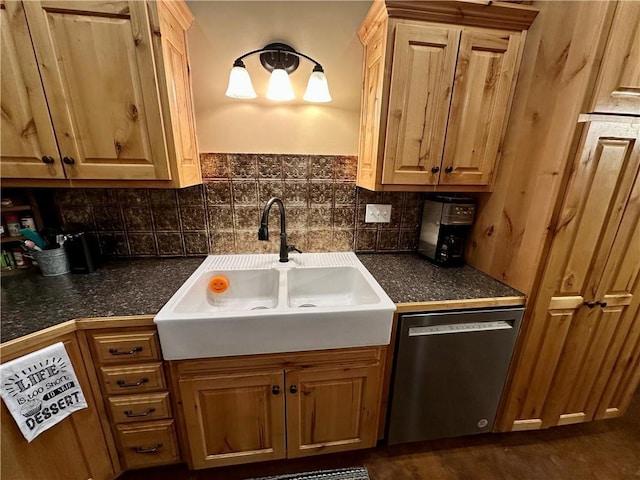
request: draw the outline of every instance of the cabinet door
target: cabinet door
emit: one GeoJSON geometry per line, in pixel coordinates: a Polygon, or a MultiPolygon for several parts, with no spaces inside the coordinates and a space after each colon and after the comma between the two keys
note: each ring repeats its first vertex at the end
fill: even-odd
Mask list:
{"type": "MultiPolygon", "coordinates": [[[[640,125],[621,123],[594,123],[589,124],[583,138],[554,233],[554,238],[541,286],[536,298],[522,350],[518,361],[501,428],[519,430],[558,424],[569,404],[580,404],[579,396],[585,394],[576,391],[576,386],[580,381],[593,382],[593,378],[579,379],[579,372],[595,374],[596,366],[584,366],[592,362],[598,363],[597,357],[608,342],[612,326],[602,322],[616,322],[621,311],[614,312],[613,305],[603,309],[594,303],[593,308],[589,308],[584,304],[598,301],[598,289],[605,272],[615,270],[610,256],[626,205],[636,194],[632,192],[640,161],[640,125]]],[[[566,424],[586,417],[585,412],[581,411],[561,419],[566,424]]],[[[620,237],[622,243],[629,242],[633,234],[620,237]]],[[[627,300],[616,300],[623,304],[627,300]]]]}
{"type": "Polygon", "coordinates": [[[453,83],[460,29],[399,24],[396,28],[387,125],[385,153],[382,184],[410,184],[421,185],[436,184],[438,180],[453,83]]]}
{"type": "Polygon", "coordinates": [[[0,5],[0,15],[1,27],[0,31],[1,91],[0,95],[2,114],[0,122],[0,157],[2,178],[65,178],[53,129],[30,38],[22,3],[3,1],[0,5]],[[46,159],[49,163],[42,161],[46,157],[51,157],[46,159]]]}
{"type": "Polygon", "coordinates": [[[619,1],[617,6],[601,65],[593,102],[590,111],[600,113],[627,114],[640,115],[640,2],[634,1],[619,1]]]}
{"type": "Polygon", "coordinates": [[[488,185],[491,181],[500,151],[511,103],[522,44],[522,34],[518,32],[464,30],[461,37],[453,90],[453,95],[448,123],[440,183],[460,185],[488,185]]]}
{"type": "Polygon", "coordinates": [[[384,49],[385,35],[381,29],[379,34],[366,45],[365,50],[364,81],[362,101],[361,124],[357,179],[358,185],[365,188],[375,189],[377,174],[381,166],[379,162],[379,151],[382,91],[383,87],[384,61],[384,49]]]}
{"type": "Polygon", "coordinates": [[[253,374],[243,374],[180,379],[179,384],[187,433],[190,447],[191,464],[195,468],[229,465],[285,458],[284,381],[282,370],[253,374]]]}
{"type": "Polygon", "coordinates": [[[286,371],[287,396],[286,404],[287,416],[287,457],[291,458],[371,447],[375,446],[377,437],[377,426],[380,398],[380,382],[381,366],[377,364],[368,366],[339,367],[324,369],[292,370],[286,371]]]}
{"type": "Polygon", "coordinates": [[[133,1],[96,2],[88,1],[30,1],[24,3],[31,35],[60,151],[64,159],[67,177],[71,179],[170,179],[148,17],[145,3],[133,1]]]}
{"type": "Polygon", "coordinates": [[[154,40],[160,43],[160,47],[155,51],[161,51],[162,55],[157,56],[158,68],[163,70],[160,77],[164,79],[166,86],[168,109],[170,113],[170,126],[166,130],[168,142],[173,148],[173,155],[183,177],[189,172],[193,178],[185,178],[186,183],[200,183],[199,161],[191,92],[191,78],[189,64],[186,33],[187,25],[182,26],[176,18],[175,13],[165,2],[157,2],[158,19],[162,35],[154,40]]]}
{"type": "Polygon", "coordinates": [[[42,433],[29,443],[24,438],[4,402],[0,402],[1,418],[0,475],[1,479],[22,480],[112,480],[115,475],[100,420],[98,408],[94,399],[78,342],[75,332],[50,339],[44,342],[37,340],[37,334],[21,343],[30,345],[16,354],[5,354],[4,348],[0,348],[2,361],[9,361],[60,341],[63,342],[88,404],[88,408],[77,411],[42,433]]]}
{"type": "Polygon", "coordinates": [[[640,177],[636,177],[634,191],[627,206],[611,252],[608,259],[596,297],[607,304],[603,309],[603,325],[594,337],[594,353],[593,358],[597,359],[592,368],[583,367],[576,390],[567,411],[574,411],[582,405],[587,417],[607,418],[623,414],[640,380],[640,342],[640,316],[638,312],[640,302],[640,177]]]}
{"type": "Polygon", "coordinates": [[[587,282],[591,285],[600,284],[588,294],[597,304],[591,308],[582,308],[570,329],[567,342],[561,356],[558,369],[543,412],[543,426],[563,425],[591,421],[613,373],[615,363],[625,342],[629,337],[635,319],[634,292],[638,287],[638,274],[640,270],[640,182],[636,176],[635,186],[627,205],[611,251],[598,252],[592,270],[593,279],[587,282]],[[603,269],[599,264],[599,260],[607,261],[603,269]]]}

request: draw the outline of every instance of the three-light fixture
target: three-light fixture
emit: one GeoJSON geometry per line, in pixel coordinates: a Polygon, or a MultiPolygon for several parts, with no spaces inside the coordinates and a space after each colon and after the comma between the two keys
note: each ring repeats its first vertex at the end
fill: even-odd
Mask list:
{"type": "Polygon", "coordinates": [[[260,54],[260,61],[263,67],[271,73],[268,89],[266,96],[268,99],[284,101],[293,100],[295,96],[288,75],[297,69],[301,58],[307,59],[315,64],[307,85],[303,100],[310,102],[324,103],[332,100],[328,87],[328,83],[322,66],[316,61],[310,57],[297,51],[287,44],[279,43],[271,43],[260,49],[246,53],[235,60],[229,78],[229,83],[225,95],[232,98],[245,99],[252,99],[257,97],[248,72],[243,61],[246,57],[256,54],[260,54]]]}

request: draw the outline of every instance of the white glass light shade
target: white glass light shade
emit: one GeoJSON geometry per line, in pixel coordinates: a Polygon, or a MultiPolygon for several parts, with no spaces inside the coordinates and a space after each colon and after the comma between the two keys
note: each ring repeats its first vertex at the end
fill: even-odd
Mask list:
{"type": "Polygon", "coordinates": [[[229,83],[225,95],[232,98],[243,99],[252,99],[257,97],[257,95],[252,84],[249,74],[245,67],[238,66],[234,66],[231,71],[229,77],[229,83]]]}
{"type": "Polygon", "coordinates": [[[332,98],[329,92],[327,79],[323,71],[313,71],[309,78],[309,79],[306,91],[303,97],[304,100],[310,102],[324,103],[332,101],[332,98]]]}
{"type": "Polygon", "coordinates": [[[295,95],[292,89],[289,76],[283,68],[275,68],[272,73],[269,82],[268,90],[266,96],[268,99],[273,100],[285,101],[294,99],[295,95]]]}

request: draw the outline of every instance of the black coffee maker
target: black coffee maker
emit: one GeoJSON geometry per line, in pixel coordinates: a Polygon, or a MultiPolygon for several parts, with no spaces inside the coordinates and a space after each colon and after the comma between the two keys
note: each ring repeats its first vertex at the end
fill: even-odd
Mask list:
{"type": "Polygon", "coordinates": [[[418,251],[436,264],[443,266],[459,266],[464,264],[464,250],[466,238],[473,222],[475,211],[474,199],[442,195],[438,195],[425,199],[418,251]]]}

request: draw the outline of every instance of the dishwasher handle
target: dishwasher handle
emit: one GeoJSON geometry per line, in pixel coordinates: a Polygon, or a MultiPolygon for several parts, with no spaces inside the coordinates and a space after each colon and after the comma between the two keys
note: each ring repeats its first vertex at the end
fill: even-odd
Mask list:
{"type": "Polygon", "coordinates": [[[453,334],[478,332],[514,329],[514,321],[499,321],[476,322],[462,323],[458,323],[424,326],[409,327],[408,332],[408,336],[410,337],[434,335],[453,334]]]}

